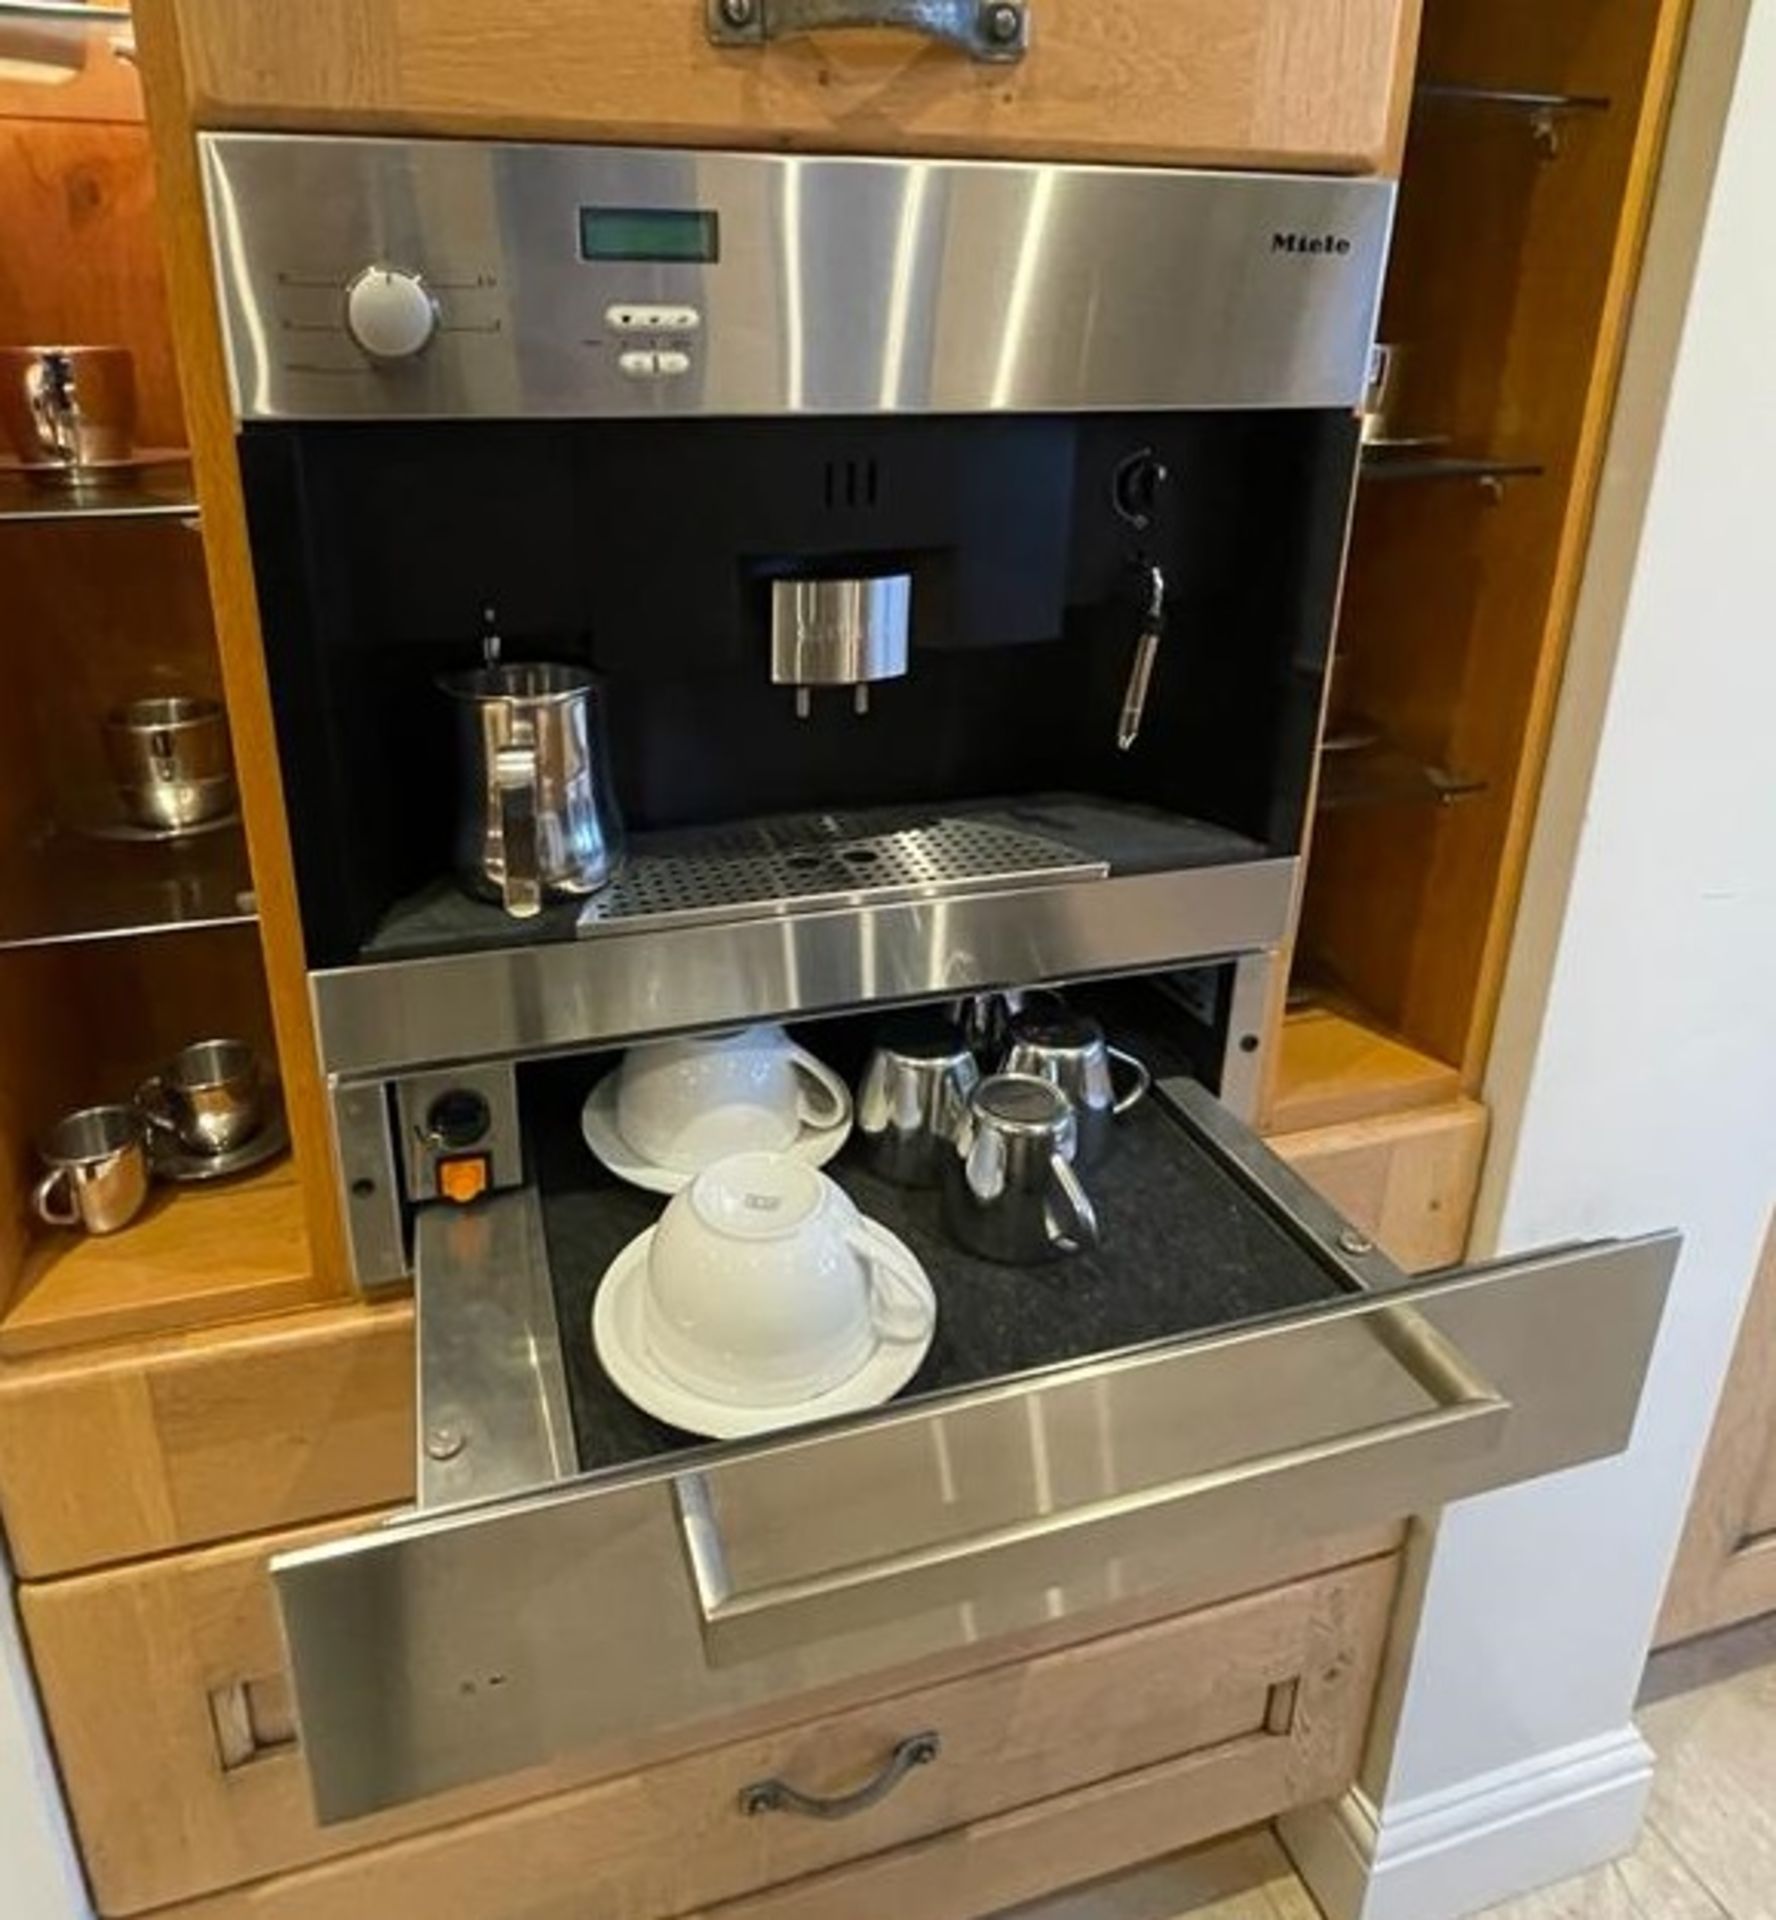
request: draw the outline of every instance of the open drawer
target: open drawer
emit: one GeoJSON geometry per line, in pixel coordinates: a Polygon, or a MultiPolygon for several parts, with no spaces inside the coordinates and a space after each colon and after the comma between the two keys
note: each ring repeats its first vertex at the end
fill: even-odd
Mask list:
{"type": "Polygon", "coordinates": [[[1101,1262],[1024,1275],[932,1267],[948,1344],[905,1397],[871,1414],[756,1442],[708,1446],[637,1422],[587,1368],[584,1305],[568,1275],[585,1233],[626,1233],[615,1197],[566,1207],[542,1185],[420,1220],[421,1508],[376,1531],[291,1554],[273,1564],[319,1818],[341,1820],[611,1741],[677,1729],[1052,1622],[1157,1592],[1187,1604],[1237,1590],[1238,1577],[1293,1542],[1380,1522],[1621,1450],[1628,1438],[1677,1251],[1676,1236],[1572,1247],[1413,1285],[1194,1081],[1163,1079],[1105,1214],[1131,1247],[1119,1279],[1101,1262]],[[1075,1327],[1074,1353],[1054,1347],[1057,1325],[1075,1327]]]}

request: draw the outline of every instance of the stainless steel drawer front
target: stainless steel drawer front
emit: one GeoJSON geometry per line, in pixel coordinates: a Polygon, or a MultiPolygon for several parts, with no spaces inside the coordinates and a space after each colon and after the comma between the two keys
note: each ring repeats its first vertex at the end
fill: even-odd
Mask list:
{"type": "Polygon", "coordinates": [[[430,417],[636,417],[1354,407],[1363,393],[1395,198],[1390,182],[1322,177],[601,147],[220,133],[199,137],[236,414],[242,421],[430,417]]]}
{"type": "MultiPolygon", "coordinates": [[[[1618,1451],[1627,1441],[1676,1254],[1673,1236],[1557,1252],[1432,1284],[1407,1285],[1374,1255],[1354,1263],[1385,1290],[1269,1323],[1072,1366],[745,1448],[707,1449],[511,1501],[426,1515],[275,1563],[317,1806],[323,1820],[344,1819],[615,1740],[736,1711],[1155,1592],[1186,1604],[1223,1593],[1290,1542],[1402,1517],[1458,1497],[1618,1451]]],[[[1319,1203],[1304,1203],[1268,1153],[1197,1092],[1182,1099],[1204,1149],[1239,1171],[1260,1207],[1270,1171],[1280,1177],[1268,1210],[1319,1247],[1340,1223],[1319,1203]]],[[[472,1479],[427,1487],[451,1499],[477,1492],[472,1479]]],[[[495,1488],[522,1481],[508,1458],[495,1488]]]]}

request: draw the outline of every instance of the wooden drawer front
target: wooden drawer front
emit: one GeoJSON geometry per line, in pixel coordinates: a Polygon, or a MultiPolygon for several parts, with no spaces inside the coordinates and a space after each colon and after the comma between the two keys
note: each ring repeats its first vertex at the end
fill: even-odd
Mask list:
{"type": "Polygon", "coordinates": [[[1488,1110],[1476,1101],[1462,1100],[1418,1111],[1273,1136],[1266,1143],[1337,1210],[1365,1230],[1391,1259],[1408,1271],[1423,1272],[1455,1264],[1464,1257],[1488,1134],[1488,1110]]]}
{"type": "MultiPolygon", "coordinates": [[[[299,8],[266,8],[261,0],[177,0],[188,86],[199,125],[428,130],[644,142],[1277,166],[1360,172],[1391,165],[1416,36],[1416,0],[1029,0],[1032,45],[1016,64],[986,64],[905,31],[828,32],[751,48],[714,48],[706,32],[705,0],[531,0],[522,9],[490,9],[480,0],[421,0],[366,6],[363,0],[308,0],[299,8]]],[[[795,0],[759,0],[786,10],[795,0]]]]}
{"type": "Polygon", "coordinates": [[[17,1573],[30,1579],[410,1500],[414,1489],[414,1373],[412,1308],[404,1304],[306,1313],[65,1362],[25,1365],[0,1372],[0,1505],[17,1573]]]}
{"type": "Polygon", "coordinates": [[[265,1561],[288,1537],[20,1591],[22,1609],[87,1866],[101,1912],[123,1915],[346,1853],[251,1894],[251,1910],[316,1920],[412,1911],[472,1920],[654,1916],[724,1899],[1190,1752],[1241,1782],[1239,1820],[1335,1792],[1355,1768],[1398,1564],[1388,1555],[1212,1608],[955,1678],[487,1815],[488,1795],[453,1794],[398,1813],[321,1829],[313,1820],[284,1677],[265,1561]],[[903,1740],[930,1731],[942,1750],[868,1812],[830,1822],[785,1811],[743,1815],[741,1789],[774,1778],[816,1795],[844,1792],[875,1775],[903,1740]]]}

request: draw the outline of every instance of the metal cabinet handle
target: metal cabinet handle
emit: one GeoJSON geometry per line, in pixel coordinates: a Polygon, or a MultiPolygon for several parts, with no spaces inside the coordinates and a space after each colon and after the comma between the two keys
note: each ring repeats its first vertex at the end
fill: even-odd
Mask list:
{"type": "Polygon", "coordinates": [[[1232,1509],[1265,1511],[1266,1496],[1276,1489],[1276,1513],[1293,1515],[1356,1476],[1408,1474],[1418,1481],[1474,1462],[1502,1443],[1511,1403],[1409,1307],[1365,1317],[1365,1327],[1431,1404],[1235,1461],[1206,1464],[1201,1471],[962,1534],[941,1533],[924,1542],[904,1544],[880,1557],[776,1578],[754,1562],[745,1581],[736,1580],[714,1494],[720,1476],[770,1469],[742,1462],[678,1474],[672,1487],[699,1612],[706,1654],[713,1666],[735,1665],[939,1607],[1066,1585],[1123,1552],[1146,1549],[1175,1516],[1192,1516],[1205,1527],[1232,1509]]]}
{"type": "Polygon", "coordinates": [[[1032,0],[705,0],[708,38],[719,47],[745,47],[830,29],[868,27],[900,28],[958,47],[977,61],[1007,64],[1021,62],[1030,44],[1032,0]]]}
{"type": "Polygon", "coordinates": [[[743,1813],[751,1818],[779,1810],[827,1821],[844,1819],[865,1812],[887,1798],[913,1769],[935,1762],[941,1751],[941,1738],[936,1731],[925,1731],[899,1742],[883,1768],[872,1779],[849,1794],[828,1797],[806,1794],[777,1777],[743,1787],[738,1800],[743,1813]]]}

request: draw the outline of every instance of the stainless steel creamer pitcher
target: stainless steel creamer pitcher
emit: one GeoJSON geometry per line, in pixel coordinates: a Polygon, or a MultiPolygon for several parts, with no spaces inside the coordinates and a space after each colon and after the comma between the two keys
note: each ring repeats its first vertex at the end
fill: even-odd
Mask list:
{"type": "Polygon", "coordinates": [[[587,895],[608,882],[621,862],[621,829],[610,788],[597,682],[582,668],[552,663],[493,664],[445,678],[439,685],[458,705],[461,788],[455,863],[466,886],[477,895],[497,899],[509,915],[523,918],[538,914],[546,900],[587,895]]]}

